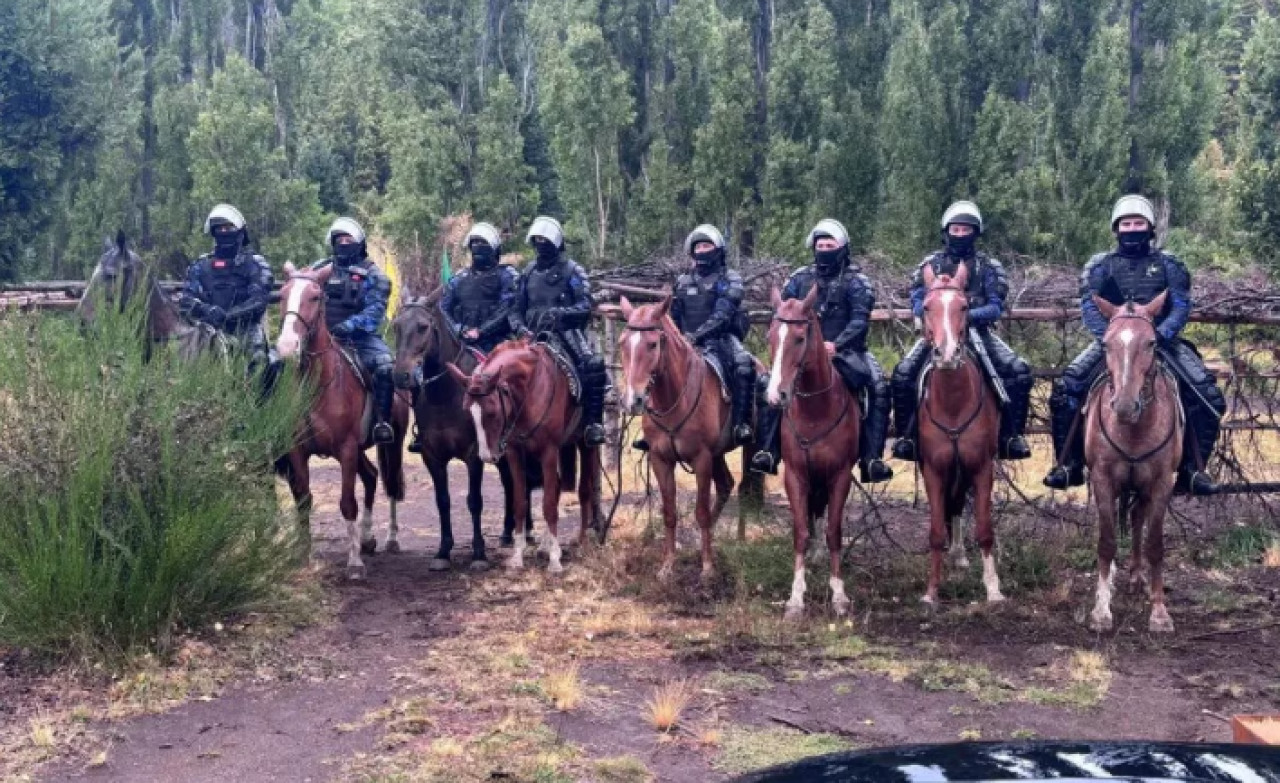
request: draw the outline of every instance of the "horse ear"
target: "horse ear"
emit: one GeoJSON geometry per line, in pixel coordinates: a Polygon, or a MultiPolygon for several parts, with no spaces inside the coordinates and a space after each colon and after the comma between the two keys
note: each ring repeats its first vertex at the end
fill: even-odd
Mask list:
{"type": "Polygon", "coordinates": [[[123,229],[118,229],[115,241],[117,248],[121,254],[127,253],[127,238],[123,229]]]}
{"type": "Polygon", "coordinates": [[[1157,318],[1162,311],[1168,297],[1168,289],[1166,289],[1150,302],[1143,307],[1147,316],[1153,319],[1157,318]]]}
{"type": "Polygon", "coordinates": [[[936,280],[936,276],[931,263],[924,263],[922,271],[922,279],[926,289],[931,288],[936,280]]]}
{"type": "Polygon", "coordinates": [[[333,267],[331,264],[323,266],[315,275],[315,280],[323,287],[329,280],[333,271],[333,267]]]}
{"type": "Polygon", "coordinates": [[[446,369],[456,382],[464,386],[468,385],[470,381],[470,377],[452,362],[446,362],[446,369]]]}
{"type": "Polygon", "coordinates": [[[286,261],[283,267],[283,272],[286,280],[291,279],[297,272],[297,270],[293,263],[286,261]]]}
{"type": "Polygon", "coordinates": [[[620,308],[624,318],[629,320],[634,310],[633,306],[624,294],[620,299],[620,308]]]}
{"type": "Polygon", "coordinates": [[[1114,317],[1118,310],[1118,308],[1110,302],[1100,297],[1096,294],[1092,294],[1092,300],[1104,317],[1109,321],[1114,317]]]}
{"type": "Polygon", "coordinates": [[[819,289],[816,281],[811,287],[803,302],[804,308],[807,311],[811,311],[817,300],[819,289]]]}
{"type": "Polygon", "coordinates": [[[968,264],[960,263],[957,267],[956,272],[952,279],[952,284],[958,288],[965,289],[968,280],[969,272],[968,264]]]}
{"type": "Polygon", "coordinates": [[[401,305],[404,306],[411,304],[414,298],[406,285],[401,288],[401,295],[400,297],[401,305]]]}
{"type": "Polygon", "coordinates": [[[662,301],[660,303],[656,315],[660,319],[668,314],[673,298],[672,293],[669,289],[665,289],[665,295],[662,301]]]}
{"type": "Polygon", "coordinates": [[[776,310],[781,306],[782,302],[781,293],[778,287],[775,285],[771,287],[770,300],[773,309],[776,310]]]}

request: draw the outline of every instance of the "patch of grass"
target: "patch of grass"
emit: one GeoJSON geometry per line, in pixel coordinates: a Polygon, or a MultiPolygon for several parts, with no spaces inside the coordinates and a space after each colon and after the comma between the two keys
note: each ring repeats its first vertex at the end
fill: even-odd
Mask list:
{"type": "Polygon", "coordinates": [[[1269,548],[1280,547],[1280,539],[1274,529],[1257,523],[1231,526],[1217,536],[1212,547],[1212,564],[1218,567],[1231,568],[1256,564],[1262,561],[1269,548]]]}
{"type": "Polygon", "coordinates": [[[997,704],[1013,700],[1016,696],[1016,687],[1008,681],[998,677],[983,665],[937,659],[921,661],[912,677],[925,691],[954,691],[966,693],[984,703],[997,704]]]}
{"type": "Polygon", "coordinates": [[[595,775],[595,779],[604,783],[647,783],[655,778],[643,762],[633,756],[620,756],[596,760],[592,766],[595,775]]]}
{"type": "MultiPolygon", "coordinates": [[[[739,598],[760,597],[770,600],[779,600],[789,596],[793,578],[794,546],[790,536],[770,536],[746,541],[726,541],[721,547],[725,565],[725,571],[739,598]]],[[[807,569],[806,580],[811,592],[817,597],[815,585],[826,586],[826,566],[807,569]]]]}
{"type": "Polygon", "coordinates": [[[870,648],[865,639],[855,635],[832,635],[822,647],[822,656],[829,660],[841,661],[852,660],[859,658],[866,654],[870,648]]]}
{"type": "Polygon", "coordinates": [[[713,763],[714,767],[725,772],[740,774],[809,757],[851,749],[854,745],[845,739],[831,734],[817,733],[806,734],[795,730],[784,728],[756,729],[744,727],[734,727],[726,732],[721,753],[713,763]]]}
{"type": "Polygon", "coordinates": [[[570,711],[576,708],[581,702],[583,698],[583,685],[580,677],[578,663],[572,663],[567,668],[551,673],[542,680],[541,691],[557,711],[570,711]]]}
{"type": "Polygon", "coordinates": [[[722,692],[739,692],[758,693],[770,690],[774,687],[773,683],[765,676],[752,672],[734,672],[722,670],[718,670],[706,676],[702,681],[703,687],[722,692]]]}
{"type": "Polygon", "coordinates": [[[961,730],[958,734],[958,739],[962,741],[980,741],[983,735],[980,729],[976,728],[968,728],[961,730]]]}
{"type": "Polygon", "coordinates": [[[681,679],[672,681],[657,689],[644,706],[644,714],[649,723],[659,732],[668,733],[679,724],[684,712],[692,698],[693,688],[688,680],[681,679]]]}
{"type": "Polygon", "coordinates": [[[1101,702],[1108,692],[1112,677],[1104,656],[1094,651],[1076,650],[1064,661],[1056,662],[1050,669],[1050,674],[1061,680],[1065,680],[1065,684],[1058,688],[1037,686],[1028,688],[1022,694],[1022,700],[1035,704],[1063,707],[1080,710],[1092,708],[1101,702]]]}
{"type": "Polygon", "coordinates": [[[1019,728],[1013,730],[1010,734],[1011,738],[1019,740],[1030,740],[1035,739],[1039,736],[1037,731],[1031,729],[1019,728]]]}

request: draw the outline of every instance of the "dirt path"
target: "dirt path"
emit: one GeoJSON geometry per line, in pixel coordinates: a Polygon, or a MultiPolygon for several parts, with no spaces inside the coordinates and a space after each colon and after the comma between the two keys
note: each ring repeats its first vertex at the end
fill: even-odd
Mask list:
{"type": "MultiPolygon", "coordinates": [[[[955,601],[937,618],[863,586],[854,604],[869,607],[855,628],[827,621],[821,607],[802,631],[783,624],[766,602],[733,603],[721,593],[699,598],[696,583],[662,589],[646,586],[653,546],[634,539],[625,545],[644,552],[620,553],[618,544],[570,566],[570,576],[551,581],[537,565],[523,576],[465,571],[469,538],[459,467],[455,466],[455,571],[442,575],[426,571],[436,540],[436,515],[425,471],[412,464],[408,503],[401,508],[404,554],[371,557],[368,582],[352,585],[341,578],[342,529],[336,509],[334,468],[316,469],[315,548],[326,589],[340,602],[333,622],[299,632],[286,649],[319,661],[293,682],[230,684],[212,700],[190,702],[167,713],[105,724],[99,729],[112,738],[105,764],[87,769],[81,759],[48,766],[40,780],[211,781],[429,780],[504,776],[517,780],[714,780],[797,753],[897,743],[1031,737],[1133,737],[1229,740],[1226,725],[1201,711],[1239,712],[1280,707],[1274,631],[1193,639],[1218,627],[1224,617],[1239,626],[1275,612],[1276,570],[1259,571],[1259,584],[1218,586],[1250,597],[1188,620],[1172,642],[1147,638],[1137,602],[1121,600],[1119,635],[1102,640],[1075,624],[1069,606],[1088,599],[1086,575],[1066,592],[1011,593],[1011,604],[993,609],[955,601]],[[655,733],[646,706],[664,685],[688,681],[687,703],[676,731],[655,733]],[[555,709],[556,680],[571,663],[578,699],[567,709],[555,709]]],[[[496,479],[486,483],[485,525],[495,559],[500,503],[496,479]]],[[[1187,591],[1174,593],[1173,609],[1180,622],[1204,602],[1187,591]]],[[[1176,591],[1195,580],[1187,573],[1175,575],[1176,591]]]]}

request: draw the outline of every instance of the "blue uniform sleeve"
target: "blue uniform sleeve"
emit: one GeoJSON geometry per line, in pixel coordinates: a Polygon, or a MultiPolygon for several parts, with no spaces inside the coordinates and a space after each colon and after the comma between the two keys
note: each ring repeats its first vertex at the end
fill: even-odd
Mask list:
{"type": "Polygon", "coordinates": [[[927,258],[919,264],[912,277],[910,296],[911,307],[914,317],[919,318],[923,318],[924,309],[924,301],[926,297],[926,292],[923,277],[923,270],[925,265],[929,263],[931,259],[927,258]]]}
{"type": "Polygon", "coordinates": [[[505,266],[500,269],[501,282],[499,299],[495,306],[494,314],[478,328],[481,337],[488,337],[499,334],[506,334],[510,327],[510,314],[515,300],[516,286],[518,279],[518,274],[509,267],[505,266]]]}
{"type": "Polygon", "coordinates": [[[846,303],[849,314],[849,322],[833,342],[839,352],[848,349],[864,351],[871,313],[874,307],[875,297],[868,278],[861,274],[856,274],[851,279],[845,290],[846,303]]]}
{"type": "Polygon", "coordinates": [[[977,326],[988,326],[997,322],[1004,312],[1006,299],[1008,294],[1008,286],[1002,265],[993,259],[988,259],[983,267],[983,295],[986,303],[979,307],[971,309],[969,313],[969,322],[977,326]]]}
{"type": "Polygon", "coordinates": [[[1166,340],[1172,340],[1178,336],[1187,323],[1192,306],[1191,291],[1191,280],[1189,272],[1181,261],[1174,256],[1167,254],[1162,254],[1168,286],[1168,296],[1167,313],[1158,326],[1157,331],[1166,340]]]}
{"type": "Polygon", "coordinates": [[[371,267],[363,283],[362,304],[359,311],[342,322],[334,331],[353,336],[377,336],[386,315],[390,293],[390,280],[381,271],[371,267]]]}
{"type": "Polygon", "coordinates": [[[509,316],[510,323],[512,332],[518,335],[529,331],[525,318],[528,303],[527,292],[527,276],[522,274],[517,277],[512,305],[509,316]]]}
{"type": "Polygon", "coordinates": [[[200,269],[201,261],[197,260],[188,266],[178,300],[179,311],[185,316],[197,319],[203,318],[209,309],[204,300],[207,295],[200,279],[200,269]]]}
{"type": "Polygon", "coordinates": [[[268,263],[260,256],[254,256],[252,262],[255,266],[255,275],[246,290],[244,300],[228,311],[226,318],[228,324],[240,324],[260,321],[267,310],[274,284],[274,275],[268,263]]]}
{"type": "Polygon", "coordinates": [[[575,264],[572,268],[568,282],[568,286],[573,298],[570,304],[561,309],[560,316],[561,325],[566,328],[584,328],[588,324],[592,308],[592,301],[589,282],[583,269],[575,264]]]}
{"type": "Polygon", "coordinates": [[[1105,256],[1097,256],[1088,263],[1082,273],[1080,290],[1082,315],[1084,324],[1097,340],[1101,340],[1105,335],[1108,325],[1108,321],[1099,310],[1093,300],[1093,295],[1101,290],[1102,276],[1105,270],[1102,262],[1105,256]]]}
{"type": "Polygon", "coordinates": [[[692,337],[695,343],[720,334],[731,327],[740,307],[744,294],[744,290],[741,279],[735,272],[723,276],[717,283],[715,288],[717,296],[711,313],[707,320],[692,337]]]}
{"type": "Polygon", "coordinates": [[[801,285],[801,278],[806,276],[797,272],[789,277],[782,290],[781,299],[786,300],[802,298],[808,292],[802,292],[799,290],[801,285]]]}
{"type": "Polygon", "coordinates": [[[440,301],[440,309],[445,316],[453,333],[457,335],[461,333],[463,327],[457,315],[457,305],[456,292],[459,280],[464,271],[453,277],[445,284],[440,301]]]}

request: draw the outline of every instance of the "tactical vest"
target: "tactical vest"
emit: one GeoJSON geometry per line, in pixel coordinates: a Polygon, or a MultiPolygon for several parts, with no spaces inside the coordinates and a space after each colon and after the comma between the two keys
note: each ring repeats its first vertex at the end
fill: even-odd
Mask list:
{"type": "Polygon", "coordinates": [[[851,268],[847,267],[835,278],[821,278],[810,267],[799,272],[801,296],[805,296],[815,282],[818,286],[818,294],[815,306],[818,314],[824,341],[832,342],[844,331],[852,317],[848,304],[846,290],[854,273],[851,268]]]}
{"type": "Polygon", "coordinates": [[[936,275],[954,275],[960,263],[965,263],[968,268],[968,278],[966,284],[966,295],[971,308],[977,308],[987,305],[985,282],[987,267],[987,260],[985,255],[977,252],[972,259],[959,259],[945,252],[935,254],[929,261],[932,266],[936,275]]]}
{"type": "Polygon", "coordinates": [[[346,268],[333,263],[331,276],[325,288],[325,313],[327,326],[331,329],[359,312],[363,307],[363,297],[365,281],[371,276],[371,270],[361,263],[354,263],[346,268]]]}
{"type": "Polygon", "coordinates": [[[676,296],[680,299],[683,309],[682,326],[685,333],[694,333],[712,316],[717,298],[716,286],[723,278],[719,271],[700,280],[692,274],[682,275],[676,282],[676,296]]]}
{"type": "Polygon", "coordinates": [[[255,283],[260,272],[251,253],[241,253],[233,260],[217,258],[211,255],[203,256],[200,265],[201,286],[207,293],[206,304],[214,305],[226,311],[246,301],[249,287],[255,283]]]}
{"type": "MultiPolygon", "coordinates": [[[[1143,258],[1129,258],[1116,253],[1109,254],[1103,262],[1103,279],[1099,289],[1099,296],[1116,305],[1121,305],[1131,300],[1138,304],[1147,304],[1168,287],[1168,282],[1165,265],[1159,252],[1154,252],[1143,258]]],[[[1166,302],[1166,312],[1171,304],[1166,302]]]]}
{"type": "Polygon", "coordinates": [[[502,267],[496,267],[490,270],[476,272],[474,268],[458,276],[454,294],[456,303],[455,319],[466,328],[478,327],[486,322],[500,302],[502,293],[503,271],[502,267]]]}
{"type": "Polygon", "coordinates": [[[527,277],[526,289],[527,305],[525,320],[531,324],[536,323],[542,312],[548,309],[568,306],[574,301],[569,283],[571,272],[570,261],[561,260],[546,270],[534,268],[526,273],[527,277]]]}

